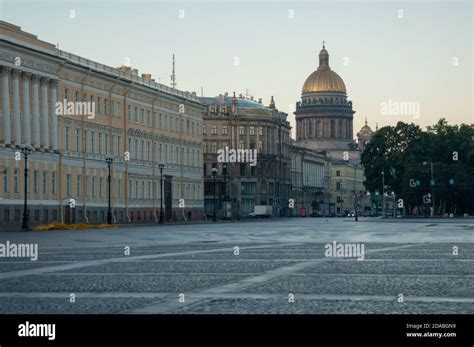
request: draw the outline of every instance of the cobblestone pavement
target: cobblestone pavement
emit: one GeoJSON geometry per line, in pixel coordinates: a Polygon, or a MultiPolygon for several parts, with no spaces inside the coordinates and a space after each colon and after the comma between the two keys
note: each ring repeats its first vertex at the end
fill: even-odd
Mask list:
{"type": "Polygon", "coordinates": [[[393,223],[372,219],[362,220],[358,223],[340,219],[293,218],[280,220],[188,225],[141,226],[102,230],[24,233],[14,232],[0,232],[0,243],[38,243],[39,254],[37,262],[22,258],[0,258],[0,313],[66,313],[176,313],[183,314],[222,313],[293,313],[300,314],[413,313],[444,314],[451,313],[474,314],[474,223],[466,221],[420,221],[393,223]],[[365,259],[325,257],[325,245],[334,241],[341,243],[364,243],[365,259]]]}

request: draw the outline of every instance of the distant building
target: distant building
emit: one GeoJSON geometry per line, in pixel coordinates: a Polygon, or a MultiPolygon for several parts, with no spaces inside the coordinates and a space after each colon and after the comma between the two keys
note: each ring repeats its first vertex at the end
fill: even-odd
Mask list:
{"type": "Polygon", "coordinates": [[[358,144],[358,148],[361,153],[364,151],[366,146],[370,141],[372,139],[373,133],[372,129],[369,127],[367,122],[367,118],[365,119],[365,123],[364,125],[357,134],[358,144]]]}
{"type": "Polygon", "coordinates": [[[291,153],[291,167],[292,187],[290,197],[295,202],[295,206],[291,211],[291,216],[297,216],[302,214],[311,215],[328,215],[334,212],[334,205],[330,204],[329,184],[330,182],[330,159],[323,153],[295,145],[292,145],[290,149],[291,153]]]}
{"type": "Polygon", "coordinates": [[[243,96],[230,95],[226,94],[215,97],[201,97],[200,101],[207,107],[205,112],[203,129],[204,141],[204,157],[205,211],[208,216],[212,216],[214,207],[214,180],[212,174],[212,169],[217,167],[216,186],[216,206],[218,218],[235,218],[248,217],[249,213],[253,211],[255,205],[268,205],[273,206],[273,215],[289,215],[288,203],[291,181],[290,170],[291,166],[290,151],[290,132],[291,128],[287,119],[287,114],[277,111],[273,96],[268,107],[263,105],[261,99],[257,101],[243,96]],[[219,161],[219,152],[226,150],[257,151],[257,160],[254,167],[248,162],[238,162],[225,158],[219,161]]]}
{"type": "Polygon", "coordinates": [[[301,101],[297,102],[295,115],[296,119],[296,145],[319,151],[325,151],[329,157],[337,159],[344,159],[344,152],[348,152],[351,159],[359,158],[353,138],[353,115],[352,102],[347,99],[346,87],[342,78],[329,67],[329,55],[323,44],[323,47],[319,54],[319,66],[306,80],[302,89],[301,101]]]}

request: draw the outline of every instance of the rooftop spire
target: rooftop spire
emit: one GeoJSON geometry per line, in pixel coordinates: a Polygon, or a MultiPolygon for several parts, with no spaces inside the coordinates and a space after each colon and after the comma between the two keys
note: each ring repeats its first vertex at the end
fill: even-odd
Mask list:
{"type": "Polygon", "coordinates": [[[325,41],[323,41],[323,47],[319,54],[319,69],[325,69],[329,67],[329,55],[326,49],[325,48],[325,41]]]}
{"type": "Polygon", "coordinates": [[[275,104],[273,96],[271,96],[270,106],[269,107],[273,109],[275,108],[275,104]]]}

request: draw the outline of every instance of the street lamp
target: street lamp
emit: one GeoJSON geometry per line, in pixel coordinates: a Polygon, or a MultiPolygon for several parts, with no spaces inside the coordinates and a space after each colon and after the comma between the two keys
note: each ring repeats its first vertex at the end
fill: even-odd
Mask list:
{"type": "Polygon", "coordinates": [[[165,164],[164,163],[160,161],[158,165],[158,167],[160,171],[160,211],[159,224],[163,224],[164,223],[163,206],[163,170],[165,166],[165,164]]]}
{"type": "Polygon", "coordinates": [[[24,174],[24,208],[22,225],[22,229],[26,231],[30,230],[29,223],[29,216],[27,204],[28,188],[28,156],[32,151],[33,150],[29,147],[25,146],[21,148],[21,152],[23,153],[25,161],[24,174]]]}
{"type": "Polygon", "coordinates": [[[108,224],[112,224],[112,220],[111,203],[111,165],[113,161],[113,158],[111,157],[107,157],[106,160],[106,162],[108,166],[108,179],[107,177],[108,185],[108,203],[107,222],[108,224]]]}
{"type": "Polygon", "coordinates": [[[214,191],[213,208],[213,222],[216,222],[216,188],[217,182],[216,184],[217,168],[215,167],[213,167],[211,171],[212,171],[212,174],[214,182],[214,191]]]}
{"type": "Polygon", "coordinates": [[[357,223],[358,219],[358,196],[356,191],[354,189],[353,193],[354,191],[354,212],[355,220],[357,223]]]}
{"type": "Polygon", "coordinates": [[[381,172],[382,176],[382,218],[385,218],[385,178],[384,171],[381,172]]]}
{"type": "MultiPolygon", "coordinates": [[[[433,163],[434,162],[430,161],[431,179],[430,183],[431,189],[431,198],[433,210],[433,215],[435,215],[435,206],[434,189],[434,180],[433,167],[433,163]]],[[[424,167],[425,166],[428,164],[425,160],[423,163],[424,167]]]]}

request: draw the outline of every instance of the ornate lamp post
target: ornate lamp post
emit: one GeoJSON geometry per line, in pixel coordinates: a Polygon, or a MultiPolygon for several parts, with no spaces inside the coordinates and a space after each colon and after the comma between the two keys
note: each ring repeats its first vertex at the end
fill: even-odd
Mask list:
{"type": "Polygon", "coordinates": [[[213,208],[213,222],[216,222],[216,186],[217,185],[216,180],[217,172],[217,168],[213,167],[212,170],[212,175],[214,182],[214,191],[213,208]]]}
{"type": "Polygon", "coordinates": [[[158,167],[160,171],[160,211],[159,224],[163,224],[164,223],[163,204],[163,170],[165,166],[163,162],[159,162],[158,167]]]}
{"type": "Polygon", "coordinates": [[[24,208],[22,224],[22,229],[26,231],[30,230],[29,223],[29,216],[27,204],[28,192],[28,156],[32,151],[33,150],[29,147],[26,146],[21,148],[21,152],[23,153],[25,162],[24,175],[24,208]]]}
{"type": "Polygon", "coordinates": [[[111,203],[111,165],[113,161],[113,158],[111,157],[107,157],[106,160],[106,162],[108,166],[108,176],[107,180],[108,184],[108,203],[107,222],[108,224],[112,224],[112,220],[111,203]]]}

